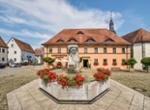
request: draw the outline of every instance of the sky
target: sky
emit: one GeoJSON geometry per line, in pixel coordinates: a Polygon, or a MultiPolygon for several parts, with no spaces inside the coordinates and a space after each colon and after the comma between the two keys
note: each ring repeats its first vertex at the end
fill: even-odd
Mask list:
{"type": "Polygon", "coordinates": [[[149,15],[150,10],[149,3],[150,5],[150,0],[0,0],[0,36],[7,42],[11,37],[15,37],[31,44],[33,48],[41,47],[41,44],[49,39],[64,28],[108,28],[110,17],[112,15],[118,36],[121,36],[138,29],[143,28],[150,31],[150,13],[149,15]]]}

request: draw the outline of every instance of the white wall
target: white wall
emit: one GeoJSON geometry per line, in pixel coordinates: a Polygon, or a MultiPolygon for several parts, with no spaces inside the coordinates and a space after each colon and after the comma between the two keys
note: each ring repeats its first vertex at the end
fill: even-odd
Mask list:
{"type": "MultiPolygon", "coordinates": [[[[136,60],[137,62],[134,67],[135,69],[140,70],[142,69],[141,58],[142,60],[142,43],[136,43],[133,45],[133,49],[134,53],[133,52],[134,55],[133,56],[136,60]]],[[[144,57],[150,57],[150,43],[143,43],[143,47],[144,51],[143,50],[144,54],[143,52],[144,57]]]]}
{"type": "Polygon", "coordinates": [[[133,52],[134,50],[133,56],[137,62],[134,67],[134,69],[140,70],[141,68],[142,70],[141,58],[142,60],[142,44],[140,43],[135,43],[133,46],[133,52]]]}
{"type": "Polygon", "coordinates": [[[36,56],[36,60],[38,64],[41,64],[42,63],[42,59],[41,56],[36,56]]]}
{"type": "Polygon", "coordinates": [[[145,55],[146,57],[150,57],[150,43],[145,43],[145,55]]]}
{"type": "Polygon", "coordinates": [[[8,51],[8,63],[11,59],[12,61],[13,59],[14,63],[20,63],[21,61],[21,50],[16,43],[14,39],[11,39],[8,43],[8,48],[9,46],[8,51]],[[17,53],[16,54],[14,53],[16,50],[17,53]],[[16,57],[16,61],[14,60],[16,57]],[[12,45],[13,45],[13,46],[12,47],[12,45]]]}
{"type": "Polygon", "coordinates": [[[7,64],[8,54],[7,56],[8,49],[6,48],[0,47],[0,63],[5,64],[7,64]],[[4,49],[4,52],[1,51],[4,49]],[[3,58],[4,60],[5,61],[2,60],[3,58]]]}

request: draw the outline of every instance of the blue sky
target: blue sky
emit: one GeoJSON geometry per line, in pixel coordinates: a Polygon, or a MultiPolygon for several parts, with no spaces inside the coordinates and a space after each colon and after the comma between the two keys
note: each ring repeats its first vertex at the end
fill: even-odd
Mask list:
{"type": "Polygon", "coordinates": [[[31,44],[35,48],[40,46],[40,44],[48,39],[64,28],[108,28],[108,23],[110,18],[111,12],[115,23],[115,28],[119,36],[123,35],[127,33],[135,30],[139,28],[144,28],[148,30],[150,29],[150,6],[149,8],[150,0],[10,0],[0,0],[0,35],[7,41],[12,37],[18,38],[31,44]]]}

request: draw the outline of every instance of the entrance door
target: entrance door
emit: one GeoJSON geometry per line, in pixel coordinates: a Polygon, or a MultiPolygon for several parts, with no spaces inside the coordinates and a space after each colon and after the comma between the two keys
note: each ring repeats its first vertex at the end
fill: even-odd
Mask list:
{"type": "Polygon", "coordinates": [[[84,68],[88,68],[88,59],[83,59],[83,66],[84,68]]]}

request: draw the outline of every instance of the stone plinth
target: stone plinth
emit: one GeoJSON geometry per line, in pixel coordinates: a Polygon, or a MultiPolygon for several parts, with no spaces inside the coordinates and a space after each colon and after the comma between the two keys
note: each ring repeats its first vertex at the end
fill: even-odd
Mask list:
{"type": "Polygon", "coordinates": [[[110,86],[109,81],[110,80],[105,80],[107,81],[100,81],[102,82],[94,81],[86,83],[85,82],[82,86],[78,87],[72,87],[62,88],[61,85],[60,85],[56,82],[52,82],[46,85],[41,81],[40,84],[40,88],[47,94],[52,98],[59,103],[91,103],[93,102],[99,97],[103,94],[104,94],[106,90],[108,90],[110,86]]]}

